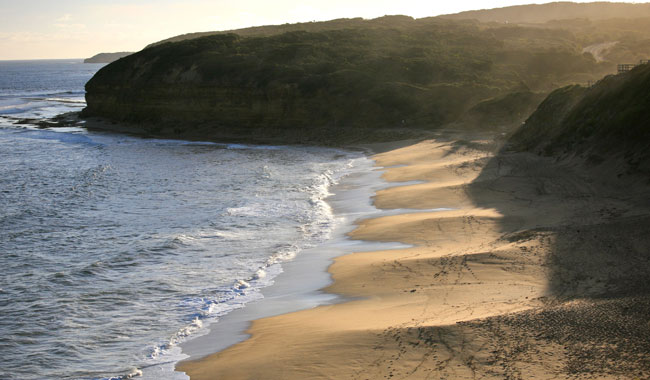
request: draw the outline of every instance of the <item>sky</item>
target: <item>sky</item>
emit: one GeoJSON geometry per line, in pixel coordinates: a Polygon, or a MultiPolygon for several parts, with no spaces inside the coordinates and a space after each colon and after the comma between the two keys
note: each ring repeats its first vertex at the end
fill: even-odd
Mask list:
{"type": "Polygon", "coordinates": [[[205,31],[226,30],[253,26],[325,20],[356,17],[373,18],[388,15],[402,14],[420,18],[469,10],[501,7],[520,4],[543,3],[550,1],[504,0],[478,1],[463,0],[449,1],[399,0],[217,0],[0,0],[0,60],[34,59],[85,58],[101,52],[138,51],[150,43],[181,34],[205,31]]]}

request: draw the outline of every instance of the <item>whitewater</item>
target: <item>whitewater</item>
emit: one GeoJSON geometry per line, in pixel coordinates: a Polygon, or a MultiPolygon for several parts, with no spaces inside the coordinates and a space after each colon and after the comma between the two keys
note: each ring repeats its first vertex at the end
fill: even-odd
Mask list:
{"type": "Polygon", "coordinates": [[[316,147],[258,146],[152,139],[88,131],[81,126],[43,129],[23,119],[43,120],[62,113],[79,111],[85,106],[83,85],[102,66],[74,60],[0,62],[0,265],[4,269],[0,281],[0,376],[4,379],[117,379],[146,374],[164,367],[164,378],[185,378],[183,374],[173,372],[173,364],[184,357],[178,345],[203,334],[226,315],[264,297],[262,293],[283,270],[283,265],[329,239],[338,222],[326,200],[333,185],[363,167],[367,169],[369,160],[358,152],[316,147]]]}

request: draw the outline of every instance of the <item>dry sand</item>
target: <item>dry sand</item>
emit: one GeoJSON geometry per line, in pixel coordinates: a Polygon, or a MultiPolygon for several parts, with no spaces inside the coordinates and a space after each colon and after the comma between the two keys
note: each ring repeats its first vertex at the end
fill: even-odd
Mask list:
{"type": "Polygon", "coordinates": [[[621,174],[615,164],[589,172],[568,161],[561,163],[525,153],[498,153],[492,142],[441,140],[423,142],[374,156],[379,166],[387,167],[383,177],[388,181],[426,181],[421,184],[391,188],[377,193],[375,200],[377,207],[414,209],[455,208],[451,211],[412,213],[361,221],[351,237],[356,239],[406,242],[415,248],[354,254],[338,258],[330,269],[335,282],[327,290],[356,300],[254,321],[249,331],[253,337],[228,349],[199,360],[180,363],[177,369],[190,375],[191,379],[482,379],[647,379],[650,375],[650,209],[647,179],[621,174]]]}

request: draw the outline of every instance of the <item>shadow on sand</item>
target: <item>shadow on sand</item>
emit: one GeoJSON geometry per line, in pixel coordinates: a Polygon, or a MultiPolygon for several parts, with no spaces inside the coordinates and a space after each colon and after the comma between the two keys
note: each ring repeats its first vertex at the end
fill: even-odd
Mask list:
{"type": "Polygon", "coordinates": [[[503,242],[520,250],[520,257],[539,263],[548,281],[546,295],[540,299],[540,307],[528,311],[461,323],[475,334],[487,333],[491,337],[495,352],[493,358],[503,369],[503,375],[510,378],[522,378],[522,363],[548,362],[549,355],[557,355],[560,372],[568,376],[601,373],[619,376],[647,376],[650,369],[650,322],[650,187],[645,177],[622,174],[625,169],[609,163],[598,168],[586,166],[576,159],[560,160],[501,149],[486,165],[466,191],[479,208],[495,208],[504,216],[500,224],[503,242]]]}

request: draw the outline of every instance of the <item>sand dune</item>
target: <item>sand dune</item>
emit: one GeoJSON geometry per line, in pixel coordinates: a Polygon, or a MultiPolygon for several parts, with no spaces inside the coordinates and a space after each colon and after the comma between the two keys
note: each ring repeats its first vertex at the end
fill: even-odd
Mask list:
{"type": "Polygon", "coordinates": [[[374,156],[379,166],[386,167],[384,179],[397,182],[419,180],[425,183],[380,190],[375,199],[377,207],[414,209],[455,208],[448,211],[410,213],[360,221],[358,228],[349,235],[355,239],[404,242],[415,246],[409,249],[359,253],[338,258],[330,268],[335,282],[326,290],[356,299],[352,301],[254,321],[250,329],[251,338],[226,350],[197,361],[181,363],[178,369],[196,379],[482,379],[647,378],[650,374],[650,283],[649,197],[645,181],[631,177],[610,183],[575,166],[523,153],[497,153],[491,141],[475,140],[461,142],[432,140],[374,156]]]}

